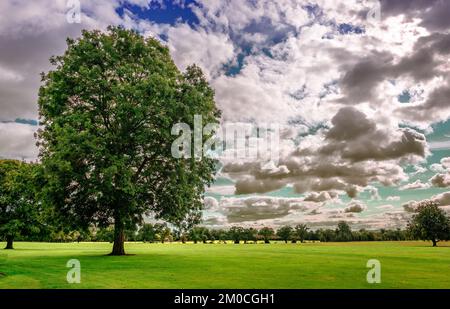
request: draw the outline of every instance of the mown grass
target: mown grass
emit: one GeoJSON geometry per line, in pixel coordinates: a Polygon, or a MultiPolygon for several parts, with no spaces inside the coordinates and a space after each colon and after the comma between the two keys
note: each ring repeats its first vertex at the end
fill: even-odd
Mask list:
{"type": "MultiPolygon", "coordinates": [[[[133,255],[118,257],[107,256],[111,249],[111,243],[42,243],[16,242],[14,250],[0,250],[0,288],[198,288],[450,288],[450,243],[443,243],[437,248],[432,248],[428,242],[370,242],[286,244],[282,243],[262,244],[192,244],[170,243],[164,244],[126,243],[126,252],[133,255]],[[68,260],[75,258],[81,262],[81,284],[68,284],[66,280],[67,271],[66,264],[68,260]],[[368,259],[378,259],[381,263],[381,284],[367,284],[366,275],[369,270],[366,266],[368,259]]],[[[5,247],[5,243],[0,243],[1,248],[5,247]]]]}

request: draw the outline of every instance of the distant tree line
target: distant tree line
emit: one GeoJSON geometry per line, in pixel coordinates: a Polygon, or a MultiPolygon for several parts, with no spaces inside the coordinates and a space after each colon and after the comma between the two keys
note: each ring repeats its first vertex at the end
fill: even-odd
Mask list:
{"type": "MultiPolygon", "coordinates": [[[[170,242],[174,241],[200,243],[226,242],[241,243],[249,243],[279,241],[295,243],[308,241],[333,242],[360,241],[378,241],[429,240],[435,246],[441,241],[450,239],[450,220],[446,213],[434,201],[426,201],[419,204],[406,229],[352,230],[348,223],[344,221],[339,222],[335,228],[313,230],[305,224],[299,224],[295,226],[281,226],[276,230],[270,227],[264,227],[257,229],[252,227],[234,226],[228,229],[217,229],[209,228],[196,224],[202,219],[195,214],[195,219],[180,220],[175,224],[169,225],[165,223],[145,223],[129,225],[123,231],[123,240],[132,241],[155,242],[170,242]]],[[[0,240],[6,240],[6,249],[13,249],[13,240],[57,242],[90,241],[115,242],[117,230],[113,224],[105,224],[81,226],[66,225],[64,220],[54,213],[52,207],[43,207],[40,197],[42,193],[41,185],[44,181],[41,166],[12,160],[0,160],[0,240]]]]}
{"type": "MultiPolygon", "coordinates": [[[[395,241],[416,240],[423,239],[409,229],[352,230],[347,222],[338,222],[336,229],[320,229],[314,230],[310,229],[304,224],[300,224],[293,227],[289,226],[283,226],[277,229],[265,227],[259,229],[236,226],[226,229],[214,229],[201,226],[197,226],[184,233],[163,223],[147,223],[135,229],[125,231],[125,241],[138,241],[152,243],[178,242],[209,243],[238,243],[248,244],[260,242],[269,243],[273,241],[281,241],[287,243],[322,242],[378,241],[395,241]]],[[[75,231],[50,231],[33,235],[18,237],[17,240],[32,241],[65,242],[87,241],[114,242],[114,230],[112,226],[98,229],[92,228],[85,232],[75,231]]],[[[447,237],[441,237],[442,240],[447,237]]]]}

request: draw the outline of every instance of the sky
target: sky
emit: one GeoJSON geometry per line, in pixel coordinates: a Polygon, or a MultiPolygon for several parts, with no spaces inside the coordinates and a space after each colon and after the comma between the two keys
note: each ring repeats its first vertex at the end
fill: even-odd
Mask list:
{"type": "Polygon", "coordinates": [[[222,123],[278,124],[281,128],[279,159],[269,163],[266,158],[241,158],[222,160],[214,185],[206,189],[204,223],[210,227],[249,226],[277,226],[305,223],[311,228],[334,228],[342,219],[356,229],[403,228],[420,201],[433,200],[448,212],[450,208],[450,18],[450,1],[436,0],[385,1],[365,0],[270,1],[262,0],[195,1],[131,0],[80,1],[80,22],[70,23],[66,15],[78,6],[75,0],[1,0],[0,8],[0,157],[33,160],[38,156],[33,133],[38,129],[37,97],[40,84],[40,73],[50,70],[49,57],[64,53],[67,37],[77,38],[83,29],[105,29],[109,25],[119,25],[139,31],[142,35],[155,37],[168,47],[177,66],[181,71],[194,62],[201,67],[215,92],[216,105],[222,110],[222,123]]]}

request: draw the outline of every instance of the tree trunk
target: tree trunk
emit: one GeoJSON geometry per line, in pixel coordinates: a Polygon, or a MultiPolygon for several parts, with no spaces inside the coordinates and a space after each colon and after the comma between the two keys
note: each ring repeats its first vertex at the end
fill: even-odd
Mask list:
{"type": "Polygon", "coordinates": [[[7,244],[5,248],[6,249],[13,249],[13,242],[14,238],[12,236],[8,236],[6,237],[7,243],[7,244]]]}
{"type": "Polygon", "coordinates": [[[114,240],[113,249],[110,255],[117,256],[125,255],[124,244],[125,237],[124,230],[124,226],[120,218],[116,218],[115,220],[114,233],[114,240]]]}
{"type": "Polygon", "coordinates": [[[433,247],[436,247],[437,245],[437,241],[434,239],[432,239],[433,247]]]}

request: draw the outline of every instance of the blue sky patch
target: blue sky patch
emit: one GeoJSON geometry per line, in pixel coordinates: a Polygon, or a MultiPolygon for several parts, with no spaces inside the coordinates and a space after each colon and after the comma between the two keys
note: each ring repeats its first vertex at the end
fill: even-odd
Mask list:
{"type": "Polygon", "coordinates": [[[195,1],[189,0],[185,0],[185,6],[183,7],[177,4],[172,1],[164,0],[162,6],[158,4],[152,4],[149,9],[141,8],[140,6],[134,5],[127,3],[120,7],[116,10],[119,15],[123,17],[125,10],[128,10],[138,17],[140,19],[150,20],[151,21],[160,24],[168,24],[173,25],[178,22],[186,23],[192,26],[199,23],[198,19],[189,6],[195,4],[195,1]]]}
{"type": "Polygon", "coordinates": [[[401,103],[409,103],[411,99],[411,95],[409,91],[408,90],[404,90],[398,97],[398,101],[401,103]]]}

